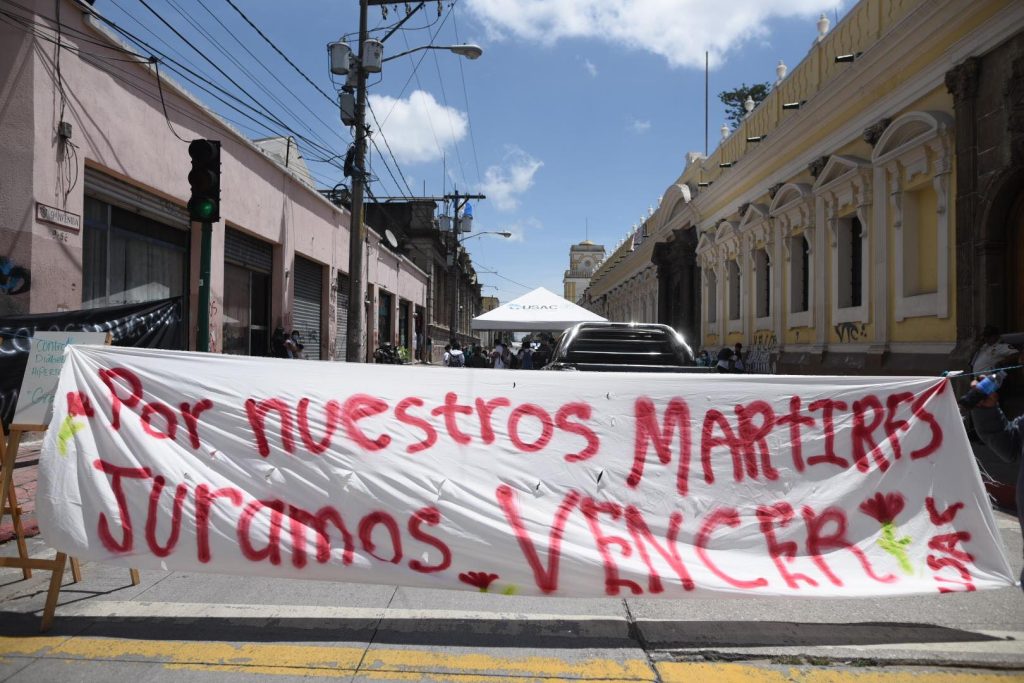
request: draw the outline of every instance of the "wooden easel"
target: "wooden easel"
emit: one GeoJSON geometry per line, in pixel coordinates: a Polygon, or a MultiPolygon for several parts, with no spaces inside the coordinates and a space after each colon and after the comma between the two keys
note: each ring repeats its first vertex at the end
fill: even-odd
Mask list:
{"type": "MultiPolygon", "coordinates": [[[[0,523],[4,519],[4,515],[10,514],[13,521],[18,551],[18,557],[0,557],[0,567],[21,568],[25,580],[31,578],[32,569],[47,570],[52,572],[40,630],[45,632],[51,627],[68,558],[66,554],[58,551],[52,560],[30,558],[28,551],[21,519],[21,509],[18,503],[13,480],[13,473],[23,432],[46,432],[47,426],[43,424],[23,424],[15,423],[10,426],[9,435],[6,440],[0,432],[0,471],[2,478],[0,485],[0,523]]],[[[73,582],[81,581],[81,572],[78,560],[72,557],[70,560],[73,582]]],[[[131,568],[130,573],[132,585],[138,585],[141,579],[137,569],[131,568]]],[[[111,338],[108,332],[105,343],[110,344],[111,338]]]]}
{"type": "Polygon", "coordinates": [[[9,436],[5,439],[0,436],[0,469],[2,469],[2,487],[0,487],[0,522],[5,514],[10,513],[14,522],[19,557],[0,557],[0,567],[10,567],[21,568],[25,579],[31,578],[31,569],[49,570],[53,572],[49,587],[40,630],[47,631],[52,624],[54,614],[67,559],[64,553],[58,552],[54,560],[34,559],[29,556],[21,522],[21,509],[17,502],[13,481],[13,471],[22,434],[27,431],[45,431],[46,427],[37,425],[11,425],[9,436]]]}

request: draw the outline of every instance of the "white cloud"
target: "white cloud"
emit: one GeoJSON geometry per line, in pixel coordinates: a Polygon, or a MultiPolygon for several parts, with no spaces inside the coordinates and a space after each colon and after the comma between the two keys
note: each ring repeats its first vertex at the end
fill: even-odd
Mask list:
{"type": "Polygon", "coordinates": [[[483,24],[492,40],[511,36],[548,45],[563,39],[579,38],[598,39],[610,44],[648,52],[664,57],[671,66],[703,68],[705,50],[709,51],[712,64],[720,62],[725,54],[742,46],[747,40],[764,40],[768,34],[767,24],[771,19],[785,17],[808,17],[807,39],[808,47],[816,35],[813,19],[822,11],[837,7],[843,0],[788,0],[782,2],[766,2],[762,0],[732,0],[727,6],[702,0],[466,0],[467,6],[483,24]]]}
{"type": "Polygon", "coordinates": [[[630,130],[636,134],[642,134],[647,132],[651,127],[650,121],[644,120],[638,120],[634,119],[629,126],[630,130]]]}
{"type": "Polygon", "coordinates": [[[598,70],[595,64],[594,64],[588,59],[584,58],[583,61],[584,67],[588,73],[592,78],[596,78],[598,74],[598,70]]]}
{"type": "MultiPolygon", "coordinates": [[[[406,100],[380,95],[369,95],[369,101],[391,150],[400,164],[411,164],[435,161],[441,158],[444,152],[451,150],[468,133],[468,117],[463,112],[443,105],[435,100],[431,94],[417,89],[406,100]]],[[[386,147],[378,138],[378,146],[386,155],[386,147]]]]}
{"type": "Polygon", "coordinates": [[[535,159],[519,148],[510,147],[501,165],[493,165],[486,169],[481,187],[482,192],[500,211],[511,211],[519,206],[519,196],[533,185],[535,173],[543,166],[543,162],[535,159]]]}

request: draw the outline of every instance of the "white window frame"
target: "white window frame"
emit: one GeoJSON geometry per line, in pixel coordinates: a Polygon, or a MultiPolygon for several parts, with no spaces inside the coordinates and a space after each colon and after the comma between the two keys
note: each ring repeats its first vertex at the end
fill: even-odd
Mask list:
{"type": "Polygon", "coordinates": [[[744,299],[742,290],[744,282],[742,269],[737,259],[728,259],[725,263],[726,279],[725,286],[726,294],[727,332],[742,332],[743,328],[744,299]]]}
{"type": "Polygon", "coordinates": [[[717,325],[719,320],[718,311],[719,300],[718,293],[719,286],[717,273],[714,268],[705,268],[701,270],[704,274],[704,288],[706,296],[705,309],[707,312],[707,321],[709,325],[717,325]]]}
{"type": "Polygon", "coordinates": [[[867,284],[864,279],[864,234],[863,225],[855,212],[841,217],[836,220],[836,257],[837,269],[836,276],[838,309],[843,310],[851,308],[859,308],[865,304],[865,292],[867,284]],[[847,276],[848,267],[852,268],[852,253],[847,254],[846,249],[855,245],[860,248],[861,273],[859,299],[859,303],[853,304],[853,297],[852,284],[847,276]],[[856,224],[858,233],[853,233],[856,224]]]}
{"type": "Polygon", "coordinates": [[[772,257],[767,245],[755,249],[752,256],[753,275],[755,330],[771,329],[773,312],[772,300],[773,294],[772,257]]]}
{"type": "Polygon", "coordinates": [[[848,322],[870,322],[871,301],[873,295],[870,277],[872,259],[871,236],[872,185],[870,164],[865,160],[855,157],[835,155],[826,164],[814,188],[816,199],[816,211],[820,219],[826,226],[830,249],[831,324],[848,322]],[[839,307],[840,269],[838,241],[840,230],[840,220],[850,218],[855,215],[861,225],[861,303],[857,306],[839,307]],[[854,206],[853,211],[846,211],[840,216],[840,208],[854,206]]]}
{"type": "Polygon", "coordinates": [[[769,207],[758,203],[752,203],[747,206],[737,230],[742,246],[737,259],[741,278],[746,280],[748,284],[741,289],[741,298],[746,300],[746,305],[741,304],[742,316],[745,326],[740,330],[748,337],[756,330],[776,330],[772,320],[779,315],[779,310],[774,300],[777,287],[775,283],[776,274],[770,272],[775,265],[773,224],[769,216],[769,207]],[[758,254],[764,251],[770,275],[767,292],[761,293],[762,274],[759,268],[758,254]],[[763,297],[767,297],[769,314],[765,316],[760,315],[762,311],[760,305],[763,297]]]}
{"type": "MultiPolygon", "coordinates": [[[[952,166],[952,118],[943,112],[910,112],[894,120],[879,139],[872,158],[875,168],[876,182],[880,182],[888,200],[880,205],[880,226],[892,226],[895,270],[894,295],[894,317],[897,322],[913,317],[929,317],[948,318],[950,314],[950,227],[949,223],[950,187],[949,178],[952,166]],[[920,189],[922,177],[930,180],[936,199],[936,291],[907,295],[904,265],[907,242],[916,238],[917,218],[911,204],[905,202],[906,195],[920,189]]],[[[920,268],[926,264],[916,264],[920,268]]]]}
{"type": "Polygon", "coordinates": [[[775,224],[776,238],[781,241],[783,248],[783,257],[787,265],[782,266],[781,278],[784,297],[780,296],[780,313],[784,308],[786,329],[813,327],[816,293],[819,288],[815,284],[816,274],[814,205],[811,186],[803,183],[791,183],[782,186],[775,194],[769,213],[775,224]],[[804,238],[809,248],[808,305],[807,310],[795,311],[793,293],[799,283],[794,281],[792,259],[803,256],[793,252],[793,239],[804,238]]]}
{"type": "Polygon", "coordinates": [[[813,309],[812,304],[813,288],[813,249],[806,233],[800,233],[786,237],[787,259],[790,264],[787,274],[787,289],[789,294],[788,309],[788,316],[790,327],[805,327],[810,325],[810,315],[813,309]],[[803,296],[803,279],[807,279],[807,309],[797,310],[797,299],[803,296]],[[808,255],[807,274],[804,273],[803,256],[805,249],[808,255]]]}

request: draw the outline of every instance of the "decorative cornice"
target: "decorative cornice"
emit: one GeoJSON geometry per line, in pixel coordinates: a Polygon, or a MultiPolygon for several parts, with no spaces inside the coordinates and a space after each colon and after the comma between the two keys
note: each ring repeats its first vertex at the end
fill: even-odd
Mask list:
{"type": "Polygon", "coordinates": [[[863,140],[874,147],[886,129],[888,128],[892,121],[892,117],[886,117],[879,120],[873,124],[865,128],[863,132],[863,140]]]}
{"type": "Polygon", "coordinates": [[[967,99],[972,99],[977,96],[981,67],[981,59],[977,57],[970,57],[952,69],[946,72],[944,81],[948,91],[954,96],[955,104],[967,99]]]}
{"type": "Polygon", "coordinates": [[[751,205],[751,202],[745,202],[738,207],[738,214],[741,218],[745,216],[748,210],[751,205]]]}
{"type": "Polygon", "coordinates": [[[783,187],[784,183],[779,182],[772,185],[768,189],[769,198],[774,199],[780,189],[783,187]]]}

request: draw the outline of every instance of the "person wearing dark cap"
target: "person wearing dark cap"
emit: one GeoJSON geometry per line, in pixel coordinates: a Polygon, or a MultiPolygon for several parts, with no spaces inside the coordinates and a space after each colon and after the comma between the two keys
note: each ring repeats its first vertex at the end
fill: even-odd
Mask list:
{"type": "Polygon", "coordinates": [[[1000,329],[992,325],[986,325],[982,331],[979,342],[979,346],[971,361],[971,370],[975,373],[980,373],[997,367],[1016,356],[1018,352],[1015,348],[1000,341],[1000,329]]]}
{"type": "Polygon", "coordinates": [[[746,373],[746,368],[742,352],[742,343],[737,342],[734,347],[734,354],[732,360],[732,372],[737,373],[746,373]]]}

